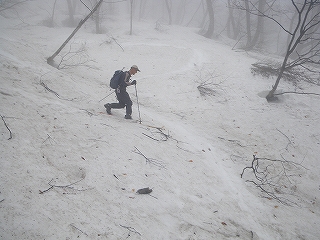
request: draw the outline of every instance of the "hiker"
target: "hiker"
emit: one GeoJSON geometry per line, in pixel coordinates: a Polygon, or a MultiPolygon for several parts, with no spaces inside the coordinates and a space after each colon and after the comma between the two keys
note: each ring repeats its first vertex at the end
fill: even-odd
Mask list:
{"type": "Polygon", "coordinates": [[[130,77],[140,71],[138,67],[134,65],[129,69],[131,70],[122,73],[122,75],[119,80],[119,85],[115,90],[117,98],[119,102],[117,103],[108,103],[103,106],[106,108],[107,113],[111,115],[111,109],[120,109],[126,107],[126,112],[125,119],[132,119],[131,115],[132,113],[132,102],[129,95],[126,90],[126,87],[132,85],[136,85],[136,80],[134,80],[130,82],[130,77]]]}

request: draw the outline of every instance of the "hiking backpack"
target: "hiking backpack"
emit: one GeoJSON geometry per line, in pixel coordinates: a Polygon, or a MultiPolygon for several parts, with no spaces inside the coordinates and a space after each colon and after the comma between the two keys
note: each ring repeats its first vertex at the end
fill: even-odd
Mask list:
{"type": "Polygon", "coordinates": [[[110,81],[110,87],[113,89],[117,89],[120,83],[120,81],[121,77],[124,72],[121,70],[116,70],[114,73],[114,74],[110,81]]]}

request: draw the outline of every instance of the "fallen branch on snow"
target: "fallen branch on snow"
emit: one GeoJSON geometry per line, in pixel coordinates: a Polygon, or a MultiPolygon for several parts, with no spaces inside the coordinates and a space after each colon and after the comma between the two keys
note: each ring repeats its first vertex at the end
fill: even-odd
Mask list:
{"type": "Polygon", "coordinates": [[[8,130],[10,135],[9,136],[8,140],[12,139],[12,133],[8,126],[7,125],[5,119],[4,121],[4,116],[0,115],[2,119],[2,121],[3,121],[5,126],[8,130]]]}
{"type": "Polygon", "coordinates": [[[52,181],[55,179],[51,179],[48,183],[49,186],[51,186],[47,189],[42,191],[40,190],[39,189],[39,194],[42,194],[47,192],[54,188],[61,188],[65,190],[68,189],[68,190],[79,191],[84,191],[89,190],[89,188],[83,189],[77,189],[72,186],[82,181],[83,180],[85,179],[83,178],[81,178],[81,179],[77,181],[70,184],[64,185],[56,185],[52,184],[52,181]]]}
{"type": "Polygon", "coordinates": [[[302,173],[301,174],[302,169],[307,169],[300,164],[291,161],[274,159],[264,158],[258,158],[253,154],[253,159],[250,166],[245,167],[240,175],[242,179],[247,169],[248,170],[252,170],[252,174],[246,182],[252,183],[258,188],[265,194],[266,194],[268,199],[274,199],[283,204],[288,206],[297,205],[297,203],[292,200],[289,200],[289,197],[295,197],[294,193],[297,187],[295,185],[293,181],[293,177],[301,177],[302,173]]]}
{"type": "MultiPolygon", "coordinates": [[[[77,227],[75,226],[73,225],[75,224],[70,224],[70,226],[77,230],[88,237],[88,234],[83,231],[77,227]]],[[[79,239],[79,236],[78,237],[79,239]]]]}
{"type": "Polygon", "coordinates": [[[275,93],[272,95],[278,95],[289,94],[293,94],[308,95],[313,95],[320,96],[320,94],[316,93],[307,93],[299,92],[289,91],[287,92],[275,93]]]}
{"type": "Polygon", "coordinates": [[[160,135],[160,137],[152,136],[148,135],[144,133],[141,133],[147,137],[156,141],[166,141],[171,137],[168,132],[168,134],[166,134],[164,133],[161,128],[157,128],[156,126],[157,131],[158,130],[157,132],[153,132],[152,135],[160,135]]]}
{"type": "Polygon", "coordinates": [[[137,147],[134,148],[138,151],[135,153],[137,153],[142,156],[146,159],[146,164],[149,163],[154,165],[160,168],[167,168],[164,165],[164,163],[160,161],[146,157],[137,147]]]}
{"type": "Polygon", "coordinates": [[[124,226],[120,224],[121,227],[125,228],[129,231],[127,239],[129,236],[130,238],[130,233],[132,232],[137,234],[141,236],[141,233],[140,233],[133,228],[131,227],[124,226]]]}

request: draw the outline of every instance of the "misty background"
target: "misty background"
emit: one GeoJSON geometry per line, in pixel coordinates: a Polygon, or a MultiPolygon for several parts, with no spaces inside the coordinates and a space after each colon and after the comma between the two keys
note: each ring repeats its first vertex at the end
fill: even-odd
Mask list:
{"type": "Polygon", "coordinates": [[[0,0],[0,98],[1,135],[0,148],[0,239],[256,239],[319,239],[320,214],[319,159],[320,152],[319,65],[319,0],[228,0],[125,0],[0,0]],[[109,81],[115,70],[130,68],[134,63],[142,70],[134,77],[138,84],[127,88],[133,103],[133,120],[126,121],[123,108],[108,116],[103,105],[116,100],[114,90],[109,87],[109,81]],[[153,190],[151,195],[139,195],[136,191],[148,187],[153,190]],[[281,78],[280,88],[275,91],[281,78]]]}
{"type": "MultiPolygon", "coordinates": [[[[265,13],[275,18],[280,24],[289,29],[296,17],[296,12],[291,1],[269,1],[265,0],[245,1],[220,0],[135,0],[116,1],[106,0],[101,5],[98,10],[90,20],[95,22],[95,29],[91,29],[99,34],[106,34],[110,33],[105,25],[113,21],[128,21],[128,32],[134,33],[134,25],[135,21],[143,21],[152,23],[157,30],[161,31],[165,31],[164,25],[178,25],[193,28],[197,28],[200,34],[212,39],[216,39],[228,44],[234,49],[238,49],[266,51],[274,54],[281,55],[285,53],[288,40],[288,34],[273,21],[265,17],[257,16],[257,9],[260,8],[265,13]],[[251,12],[250,17],[247,16],[248,10],[251,12]]],[[[49,27],[59,27],[63,26],[72,27],[76,27],[78,24],[98,2],[98,0],[44,0],[40,2],[29,0],[24,1],[18,0],[0,0],[1,15],[10,18],[15,16],[20,19],[22,12],[31,16],[41,13],[39,17],[39,23],[49,27]]],[[[21,24],[28,24],[27,16],[21,20],[21,24]]]]}

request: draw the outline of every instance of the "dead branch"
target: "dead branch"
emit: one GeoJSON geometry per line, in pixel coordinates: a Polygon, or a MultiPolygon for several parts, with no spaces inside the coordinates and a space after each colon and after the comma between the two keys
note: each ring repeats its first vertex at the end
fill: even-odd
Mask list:
{"type": "Polygon", "coordinates": [[[220,83],[216,83],[212,80],[218,77],[219,76],[215,75],[211,72],[207,72],[205,76],[202,76],[202,72],[201,70],[198,76],[197,74],[199,81],[196,82],[200,82],[197,88],[201,96],[215,96],[218,92],[219,87],[221,90],[221,84],[224,82],[222,81],[218,82],[220,83]]]}
{"type": "Polygon", "coordinates": [[[13,8],[14,6],[28,1],[29,0],[22,0],[24,1],[15,2],[17,3],[12,3],[12,4],[8,6],[4,5],[6,4],[6,1],[4,1],[3,5],[1,1],[0,3],[0,12],[5,11],[5,10],[13,8]]]}
{"type": "MultiPolygon", "coordinates": [[[[319,79],[317,79],[318,74],[317,76],[318,71],[316,70],[314,71],[308,70],[308,73],[306,73],[306,69],[301,67],[302,66],[297,66],[294,68],[290,67],[292,68],[287,67],[285,68],[283,73],[282,78],[288,81],[293,83],[295,86],[300,81],[302,81],[317,85],[320,86],[319,79]]],[[[252,63],[251,72],[254,75],[260,75],[264,77],[268,78],[272,76],[278,76],[278,75],[280,71],[280,63],[276,62],[266,61],[262,61],[264,62],[257,62],[253,64],[252,63]]]]}
{"type": "Polygon", "coordinates": [[[293,147],[293,143],[292,142],[287,135],[286,135],[278,129],[276,130],[281,133],[281,134],[287,138],[288,142],[288,143],[285,149],[288,150],[289,145],[292,145],[293,147]]]}
{"type": "Polygon", "coordinates": [[[51,140],[56,143],[54,139],[48,134],[47,135],[48,137],[44,140],[42,144],[43,144],[48,140],[49,140],[51,144],[51,140]]]}
{"type": "Polygon", "coordinates": [[[51,179],[48,183],[49,187],[50,186],[48,189],[42,191],[40,190],[39,189],[39,194],[42,194],[47,192],[54,188],[61,188],[65,190],[82,191],[90,190],[92,188],[81,189],[77,189],[72,186],[82,181],[83,180],[85,179],[83,178],[81,178],[81,179],[77,181],[70,184],[64,185],[56,185],[52,184],[52,183],[54,179],[51,179]]]}
{"type": "Polygon", "coordinates": [[[40,78],[40,85],[44,87],[46,90],[52,93],[58,97],[60,99],[61,99],[58,93],[52,90],[48,87],[47,86],[40,78]]]}
{"type": "Polygon", "coordinates": [[[71,99],[61,98],[59,94],[53,90],[48,87],[41,79],[40,77],[40,85],[42,86],[48,91],[52,93],[57,97],[62,100],[71,101],[73,101],[73,99],[71,99]]]}
{"type": "Polygon", "coordinates": [[[124,48],[117,42],[116,37],[115,39],[112,35],[110,38],[110,39],[107,40],[100,44],[100,47],[103,43],[110,44],[111,44],[112,40],[121,48],[124,53],[124,48]]]}
{"type": "Polygon", "coordinates": [[[93,60],[90,60],[86,49],[85,44],[83,44],[76,50],[72,50],[72,44],[70,44],[69,50],[63,55],[58,55],[62,57],[61,58],[59,64],[57,64],[57,68],[60,69],[68,69],[76,67],[80,67],[95,68],[94,66],[88,65],[89,62],[93,62],[93,60]]]}
{"type": "Polygon", "coordinates": [[[246,182],[253,183],[262,193],[266,194],[267,198],[271,198],[276,200],[285,205],[298,205],[294,201],[289,199],[289,197],[295,197],[294,194],[296,187],[292,181],[294,177],[301,177],[301,171],[307,169],[299,163],[285,160],[282,156],[282,160],[265,158],[258,158],[253,154],[253,159],[250,166],[245,167],[240,175],[242,179],[247,170],[252,170],[251,174],[246,182]]]}
{"type": "Polygon", "coordinates": [[[159,140],[154,138],[144,133],[141,133],[144,135],[156,141],[161,141],[159,140]]]}
{"type": "Polygon", "coordinates": [[[153,136],[154,135],[160,135],[160,137],[152,136],[148,135],[144,133],[141,133],[147,137],[156,141],[166,141],[171,137],[168,132],[168,134],[165,134],[162,130],[162,128],[157,128],[157,127],[155,128],[159,131],[155,132],[151,132],[153,136]]]}
{"type": "Polygon", "coordinates": [[[234,143],[240,146],[241,147],[247,147],[243,145],[242,145],[239,140],[235,140],[227,139],[220,137],[218,137],[219,139],[234,143]]]}
{"type": "Polygon", "coordinates": [[[320,94],[316,93],[305,93],[301,92],[287,91],[289,92],[274,93],[274,95],[278,95],[289,94],[294,94],[309,95],[313,95],[320,96],[320,94]]]}
{"type": "Polygon", "coordinates": [[[121,227],[125,228],[129,231],[128,236],[129,238],[130,236],[131,231],[133,233],[135,233],[141,236],[141,234],[133,228],[131,227],[124,226],[120,224],[121,227]]]}
{"type": "MultiPolygon", "coordinates": [[[[80,232],[88,237],[88,234],[84,232],[80,229],[75,226],[73,225],[75,224],[70,224],[70,226],[74,228],[80,232]]],[[[78,235],[78,237],[79,237],[79,236],[78,235]]]]}
{"type": "Polygon", "coordinates": [[[163,162],[161,161],[156,160],[151,158],[146,157],[137,147],[134,148],[138,151],[135,153],[137,153],[142,156],[146,159],[146,165],[147,163],[152,164],[160,168],[162,168],[166,169],[166,168],[163,162]]]}
{"type": "Polygon", "coordinates": [[[112,40],[116,42],[116,43],[123,51],[124,53],[124,48],[120,45],[114,37],[111,37],[112,40]]]}
{"type": "MultiPolygon", "coordinates": [[[[267,191],[264,187],[264,185],[258,184],[254,181],[248,180],[245,182],[249,182],[253,184],[258,188],[270,198],[275,200],[279,202],[284,205],[289,205],[288,202],[288,200],[277,196],[274,193],[274,192],[267,191]]],[[[289,202],[294,205],[294,203],[290,201],[289,202]]]]}
{"type": "Polygon", "coordinates": [[[85,109],[79,109],[85,111],[90,117],[93,116],[97,116],[97,114],[95,114],[85,109]]]}
{"type": "Polygon", "coordinates": [[[81,27],[91,16],[99,7],[102,4],[103,0],[100,0],[89,14],[82,20],[81,20],[76,28],[72,33],[67,39],[53,55],[47,59],[47,63],[50,65],[55,67],[54,60],[54,59],[61,51],[70,40],[76,33],[81,27]]]}
{"type": "Polygon", "coordinates": [[[9,136],[8,140],[12,139],[12,133],[6,122],[4,118],[6,118],[4,116],[0,115],[2,120],[3,121],[5,126],[9,132],[9,136]]]}

